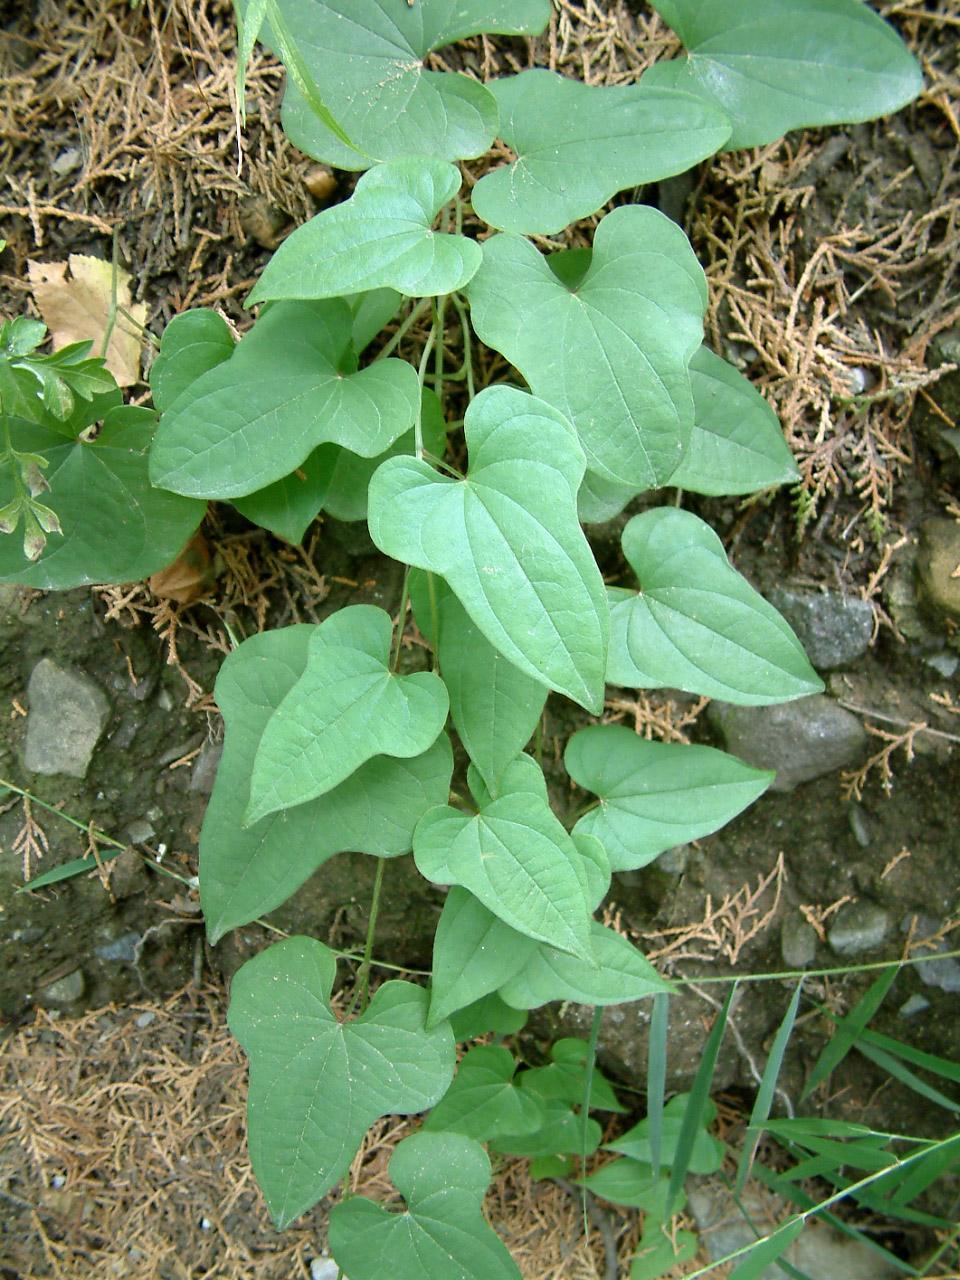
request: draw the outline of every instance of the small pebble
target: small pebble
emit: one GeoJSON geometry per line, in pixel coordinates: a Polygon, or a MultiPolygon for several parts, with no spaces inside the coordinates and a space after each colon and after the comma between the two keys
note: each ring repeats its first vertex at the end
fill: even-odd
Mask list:
{"type": "Polygon", "coordinates": [[[960,665],[960,656],[947,650],[929,656],[924,659],[925,664],[932,668],[945,678],[952,678],[960,665]]]}
{"type": "Polygon", "coordinates": [[[64,1174],[55,1174],[51,1179],[51,1186],[55,1189],[60,1189],[64,1187],[67,1180],[64,1174]]]}
{"type": "Polygon", "coordinates": [[[199,1224],[202,1231],[210,1231],[213,1227],[211,1220],[206,1217],[202,1217],[199,1224]]]}
{"type": "Polygon", "coordinates": [[[319,203],[329,202],[337,190],[337,181],[331,169],[324,165],[317,165],[309,170],[304,178],[304,184],[312,197],[319,203]]]}
{"type": "Polygon", "coordinates": [[[311,1280],[337,1280],[339,1269],[338,1265],[333,1259],[326,1256],[321,1256],[312,1259],[310,1263],[310,1272],[311,1280]]]}
{"type": "Polygon", "coordinates": [[[145,1011],[136,1017],[136,1026],[141,1029],[145,1028],[155,1021],[156,1015],[153,1011],[145,1011]]]}
{"type": "Polygon", "coordinates": [[[848,811],[848,818],[851,830],[858,844],[865,849],[871,842],[871,831],[865,812],[859,804],[853,802],[848,811]]]}
{"type": "Polygon", "coordinates": [[[64,177],[80,167],[82,163],[82,152],[76,148],[68,148],[59,154],[52,163],[51,168],[58,177],[64,177]]]}
{"type": "Polygon", "coordinates": [[[913,1017],[924,1011],[930,1007],[930,1001],[919,994],[914,994],[906,1000],[899,1010],[900,1016],[906,1019],[913,1017]]]}

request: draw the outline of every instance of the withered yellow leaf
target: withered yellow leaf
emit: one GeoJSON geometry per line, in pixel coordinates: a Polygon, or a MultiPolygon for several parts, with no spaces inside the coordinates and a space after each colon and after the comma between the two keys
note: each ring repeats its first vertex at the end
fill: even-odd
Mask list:
{"type": "MultiPolygon", "coordinates": [[[[73,342],[93,340],[92,355],[99,354],[107,328],[110,311],[113,267],[110,262],[92,256],[71,254],[67,262],[40,263],[28,261],[29,277],[34,298],[42,318],[50,331],[55,351],[73,342]]],[[[120,386],[128,386],[138,381],[141,341],[130,320],[118,313],[106,354],[106,365],[120,386]]],[[[131,301],[129,273],[117,268],[117,304],[130,314],[139,325],[146,319],[146,306],[131,301]]]]}

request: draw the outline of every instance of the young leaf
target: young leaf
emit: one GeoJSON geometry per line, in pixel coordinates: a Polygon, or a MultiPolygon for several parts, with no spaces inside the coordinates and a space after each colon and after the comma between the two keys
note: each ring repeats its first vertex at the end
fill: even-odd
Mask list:
{"type": "Polygon", "coordinates": [[[553,234],[602,207],[620,190],[653,182],[684,171],[720,149],[730,136],[731,125],[724,112],[692,96],[636,85],[609,87],[589,86],[540,68],[489,83],[500,112],[499,135],[516,154],[516,160],[482,177],[470,197],[477,216],[496,228],[512,232],[553,234]]]}
{"type": "Polygon", "coordinates": [[[434,1025],[456,1011],[472,1004],[493,992],[523,967],[536,945],[535,941],[517,932],[498,918],[465,889],[455,885],[449,891],[438,923],[433,946],[433,972],[428,1025],[434,1025]]]}
{"type": "Polygon", "coordinates": [[[231,330],[223,317],[211,309],[199,308],[186,311],[174,316],[163,332],[158,353],[149,371],[149,381],[155,408],[163,414],[170,409],[178,398],[204,374],[230,358],[236,345],[231,330]]]}
{"type": "MultiPolygon", "coordinates": [[[[576,1106],[581,1105],[584,1099],[586,1083],[586,1067],[589,1051],[588,1041],[576,1038],[566,1037],[555,1042],[550,1051],[552,1062],[545,1066],[528,1069],[521,1078],[527,1087],[534,1085],[539,1096],[546,1099],[557,1099],[576,1106]]],[[[620,1104],[609,1082],[594,1064],[590,1084],[590,1109],[624,1113],[627,1109],[620,1104]]]]}
{"type": "Polygon", "coordinates": [[[369,493],[369,522],[372,539],[385,554],[444,577],[484,637],[511,662],[540,683],[564,693],[597,714],[602,706],[607,624],[601,577],[576,516],[576,495],[584,470],[583,454],[571,425],[546,403],[516,389],[498,385],[481,392],[468,407],[464,424],[471,464],[465,481],[455,481],[439,475],[423,461],[398,458],[384,462],[372,480],[369,493]]]}
{"type": "Polygon", "coordinates": [[[492,142],[497,126],[496,104],[486,87],[465,76],[427,71],[422,61],[431,50],[482,32],[522,35],[538,35],[550,18],[549,0],[462,0],[454,6],[447,0],[420,0],[406,7],[387,0],[279,0],[293,46],[299,50],[312,80],[322,87],[325,102],[354,145],[347,148],[312,111],[300,90],[288,82],[283,109],[283,128],[298,149],[336,167],[353,170],[367,168],[371,163],[416,155],[451,160],[481,156],[492,142]]]}
{"type": "Polygon", "coordinates": [[[298,625],[251,636],[224,660],[214,692],[226,726],[224,752],[204,819],[200,843],[200,893],[209,939],[214,945],[226,932],[272,910],[286,900],[321,864],[336,853],[349,850],[385,857],[398,856],[411,850],[413,830],[423,813],[446,799],[452,771],[452,751],[444,733],[426,753],[407,761],[380,755],[363,765],[350,777],[318,800],[270,815],[249,827],[241,826],[240,817],[247,799],[255,754],[267,722],[304,672],[314,626],[298,625]]]}
{"type": "MultiPolygon", "coordinates": [[[[42,475],[52,490],[41,497],[58,516],[61,532],[50,534],[38,559],[27,560],[19,536],[0,535],[0,579],[44,590],[65,590],[91,583],[136,582],[164,568],[174,560],[195,531],[204,515],[206,504],[153,488],[147,479],[148,455],[157,417],[150,409],[116,404],[117,394],[78,402],[69,422],[77,436],[65,439],[62,424],[55,427],[6,418],[14,448],[42,456],[48,464],[42,475]],[[102,417],[100,432],[92,442],[79,438],[79,432],[102,417]]],[[[0,508],[13,499],[13,480],[9,467],[0,467],[0,508]]]]}
{"type": "Polygon", "coordinates": [[[772,1233],[763,1237],[750,1247],[745,1258],[730,1274],[730,1280],[760,1280],[769,1273],[770,1265],[778,1260],[801,1233],[805,1224],[804,1220],[796,1218],[785,1223],[772,1233]]]}
{"type": "Polygon", "coordinates": [[[665,1217],[668,1185],[666,1177],[655,1177],[649,1164],[632,1159],[622,1158],[603,1165],[596,1171],[582,1179],[581,1185],[585,1186],[595,1195],[612,1203],[642,1209],[657,1222],[665,1217]]]}
{"type": "Polygon", "coordinates": [[[363,1197],[355,1196],[334,1206],[330,1214],[329,1235],[331,1251],[342,1271],[354,1280],[452,1280],[520,1280],[520,1273],[506,1248],[482,1216],[482,1203],[491,1175],[490,1161],[478,1143],[456,1134],[420,1133],[404,1139],[391,1156],[388,1168],[392,1180],[407,1202],[405,1213],[391,1213],[363,1197]]]}
{"type": "Polygon", "coordinates": [[[491,1140],[490,1145],[494,1151],[537,1159],[574,1153],[583,1158],[593,1154],[598,1148],[602,1133],[600,1126],[592,1117],[583,1117],[569,1104],[542,1091],[534,1073],[527,1071],[520,1076],[520,1089],[538,1099],[543,1111],[543,1117],[540,1127],[532,1132],[510,1135],[499,1135],[491,1140]]]}
{"type": "Polygon", "coordinates": [[[821,1051],[811,1071],[800,1096],[801,1100],[807,1098],[828,1075],[836,1069],[854,1046],[885,998],[898,973],[898,966],[894,964],[882,972],[847,1015],[838,1021],[833,1036],[821,1051]]]}
{"type": "Polygon", "coordinates": [[[670,480],[670,484],[706,495],[729,495],[746,493],[799,480],[799,472],[783,437],[778,419],[762,396],[740,372],[703,345],[691,360],[690,373],[695,409],[694,429],[682,461],[670,480]]]}
{"type": "Polygon", "coordinates": [[[535,1132],[545,1120],[544,1109],[536,1095],[518,1088],[513,1076],[517,1065],[509,1049],[492,1046],[479,1046],[470,1050],[460,1061],[453,1084],[425,1121],[423,1129],[428,1132],[451,1132],[484,1141],[503,1135],[519,1135],[535,1132]]]}
{"type": "Polygon", "coordinates": [[[677,1266],[690,1262],[697,1254],[700,1242],[696,1234],[685,1230],[667,1230],[667,1224],[654,1223],[641,1237],[638,1248],[631,1265],[630,1280],[657,1280],[677,1266]]]}
{"type": "Polygon", "coordinates": [[[611,646],[607,677],[610,683],[632,687],[671,686],[744,705],[761,705],[790,700],[821,691],[824,686],[808,662],[801,645],[783,618],[730,566],[720,540],[708,526],[691,513],[678,508],[656,508],[631,519],[621,535],[624,553],[639,579],[640,592],[608,588],[611,611],[611,646]]]}
{"type": "Polygon", "coordinates": [[[732,8],[726,0],[653,0],[653,6],[682,39],[688,57],[658,64],[645,74],[642,83],[688,91],[719,107],[730,117],[734,128],[727,149],[765,145],[794,128],[865,121],[894,112],[915,98],[923,87],[920,67],[892,28],[860,0],[742,0],[732,8]]]}
{"type": "Polygon", "coordinates": [[[565,280],[559,274],[571,260],[564,253],[545,259],[530,242],[514,235],[493,236],[483,244],[483,263],[468,288],[472,321],[480,339],[503,354],[523,375],[532,391],[560,409],[576,427],[590,470],[605,480],[639,490],[665,484],[676,469],[693,428],[694,406],[687,366],[702,340],[702,318],[708,297],[704,275],[683,232],[664,215],[646,206],[617,207],[599,223],[589,264],[579,279],[584,259],[576,257],[577,274],[565,280]]]}
{"type": "Polygon", "coordinates": [[[346,1172],[370,1123],[385,1114],[413,1114],[434,1105],[446,1091],[453,1074],[456,1046],[448,1023],[426,1031],[427,992],[409,983],[392,981],[380,986],[366,1011],[353,1022],[339,1023],[329,1005],[336,964],[333,953],[312,938],[293,937],[268,948],[242,966],[233,979],[227,1023],[249,1056],[248,1139],[254,1172],[279,1230],[315,1204],[346,1172]]]}
{"type": "Polygon", "coordinates": [[[368,458],[380,455],[414,423],[420,392],[415,369],[402,360],[386,359],[358,372],[351,345],[351,315],[346,302],[336,300],[318,303],[289,303],[271,307],[237,346],[230,358],[201,375],[162,417],[151,457],[151,481],[173,491],[197,496],[231,498],[253,493],[291,473],[322,441],[334,442],[368,458]]]}
{"type": "Polygon", "coordinates": [[[405,676],[394,675],[389,666],[392,624],[388,614],[374,606],[358,605],[341,609],[312,631],[303,675],[277,706],[266,725],[257,748],[251,776],[249,803],[243,821],[249,827],[269,814],[311,801],[333,789],[374,756],[385,755],[408,759],[422,754],[437,740],[447,716],[448,698],[442,682],[434,673],[420,672],[405,676]]]}
{"type": "Polygon", "coordinates": [[[319,299],[337,297],[358,291],[391,288],[414,297],[446,294],[462,288],[476,272],[481,260],[481,248],[473,241],[460,235],[432,231],[431,226],[440,209],[457,195],[461,184],[460,172],[452,165],[440,160],[406,159],[380,165],[361,176],[350,199],[324,210],[291,234],[274,254],[248,298],[246,305],[273,299],[319,299]]]}
{"type": "Polygon", "coordinates": [[[672,989],[672,985],[662,978],[650,963],[626,938],[594,921],[591,933],[592,960],[577,958],[546,944],[539,946],[524,968],[500,988],[500,995],[512,1007],[530,1009],[557,1000],[596,1005],[608,1005],[641,999],[672,989]]]}
{"type": "Polygon", "coordinates": [[[567,743],[564,767],[576,783],[599,796],[600,805],[586,813],[576,825],[575,832],[592,834],[602,842],[614,871],[641,868],[666,849],[701,837],[718,829],[763,794],[775,775],[771,772],[754,769],[730,755],[709,747],[649,742],[623,725],[595,725],[576,732],[567,743]]]}
{"type": "Polygon", "coordinates": [[[414,570],[410,593],[418,626],[435,646],[440,671],[450,697],[451,717],[463,745],[495,797],[503,771],[528,743],[542,714],[547,694],[542,684],[505,659],[484,637],[443,579],[414,570]]]}
{"type": "MultiPolygon", "coordinates": [[[[414,856],[420,873],[435,883],[461,885],[507,925],[530,938],[548,942],[587,961],[590,956],[590,888],[583,857],[547,803],[546,796],[514,782],[510,770],[504,776],[500,795],[472,818],[453,807],[441,806],[425,814],[414,835],[414,856]]],[[[472,998],[485,993],[477,990],[472,998]]],[[[525,759],[536,770],[533,760],[525,759]]]]}

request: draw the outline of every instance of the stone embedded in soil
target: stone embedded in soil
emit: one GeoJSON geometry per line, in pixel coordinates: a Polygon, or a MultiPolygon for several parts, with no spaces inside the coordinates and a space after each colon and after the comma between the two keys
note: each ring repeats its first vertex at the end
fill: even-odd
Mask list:
{"type": "MultiPolygon", "coordinates": [[[[770,1196],[757,1195],[748,1190],[740,1201],[749,1216],[748,1223],[729,1190],[717,1178],[689,1178],[688,1204],[711,1260],[715,1261],[756,1241],[757,1235],[752,1226],[762,1234],[771,1232],[792,1214],[792,1206],[784,1202],[771,1216],[770,1196]]],[[[782,1256],[810,1280],[890,1280],[901,1273],[891,1265],[884,1263],[868,1245],[845,1237],[824,1223],[810,1222],[782,1256]]],[[[775,1262],[757,1274],[757,1280],[779,1280],[783,1273],[775,1262]]]]}
{"type": "Polygon", "coordinates": [[[770,601],[783,615],[793,628],[802,644],[812,665],[818,670],[830,670],[851,665],[867,651],[873,632],[874,620],[873,609],[868,601],[834,592],[803,592],[780,589],[771,594],[770,601]]]}
{"type": "Polygon", "coordinates": [[[841,908],[828,932],[828,941],[833,951],[840,956],[854,956],[866,953],[879,947],[890,933],[891,923],[889,914],[877,904],[864,900],[859,900],[841,908]]]}
{"type": "Polygon", "coordinates": [[[223,750],[223,742],[214,743],[207,740],[202,746],[194,762],[189,787],[191,791],[207,795],[212,792],[218,766],[223,750]]]}
{"type": "Polygon", "coordinates": [[[46,1006],[58,1008],[74,1004],[82,998],[86,989],[86,981],[82,969],[78,968],[56,980],[41,989],[37,998],[38,1002],[46,1006]]]}
{"type": "Polygon", "coordinates": [[[784,963],[790,969],[803,969],[812,964],[816,956],[817,938],[815,931],[799,914],[792,913],[784,918],[781,927],[781,950],[784,963]]]}
{"type": "Polygon", "coordinates": [[[921,595],[930,610],[943,617],[953,619],[960,618],[960,523],[949,519],[933,519],[925,522],[921,530],[916,568],[921,595]]]}
{"type": "Polygon", "coordinates": [[[899,1016],[905,1019],[912,1018],[925,1011],[930,1007],[930,1001],[920,994],[914,994],[909,997],[900,1008],[899,1012],[899,1016]]]}
{"type": "Polygon", "coordinates": [[[776,770],[777,775],[771,787],[773,791],[792,791],[801,783],[861,763],[869,740],[859,718],[825,695],[818,694],[769,707],[746,707],[714,701],[708,711],[709,720],[723,738],[727,750],[756,767],[776,770]]]}
{"type": "Polygon", "coordinates": [[[50,659],[44,657],[34,668],[28,684],[29,714],[27,722],[24,766],[29,772],[45,775],[65,775],[76,778],[85,778],[95,748],[110,715],[110,704],[100,687],[84,674],[60,667],[50,659]]]}
{"type": "MultiPolygon", "coordinates": [[[[914,967],[924,985],[952,994],[960,992],[960,964],[955,957],[946,956],[919,961],[914,967]]],[[[943,925],[932,917],[925,915],[915,915],[911,913],[901,921],[900,930],[905,934],[913,933],[914,939],[936,939],[921,946],[914,945],[913,955],[928,954],[932,957],[952,949],[946,938],[937,936],[943,925]]]]}

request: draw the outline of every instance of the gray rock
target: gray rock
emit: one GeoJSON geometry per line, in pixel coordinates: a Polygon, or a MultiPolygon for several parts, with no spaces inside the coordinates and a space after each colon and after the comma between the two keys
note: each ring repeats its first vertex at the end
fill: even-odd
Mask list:
{"type": "Polygon", "coordinates": [[[911,1018],[927,1010],[930,1006],[930,1001],[920,994],[914,994],[907,999],[901,1007],[899,1011],[899,1016],[905,1019],[911,1018]]]}
{"type": "MultiPolygon", "coordinates": [[[[916,972],[924,984],[951,994],[960,992],[960,964],[955,957],[919,961],[915,966],[916,972]]],[[[933,938],[943,926],[931,916],[910,914],[902,920],[900,927],[902,933],[906,934],[912,930],[916,939],[933,938]]],[[[914,955],[944,953],[953,949],[944,937],[921,946],[914,946],[914,955]]]]}
{"type": "Polygon", "coordinates": [[[862,599],[833,592],[803,592],[780,589],[771,593],[770,601],[783,615],[794,629],[814,667],[819,670],[829,670],[849,666],[866,652],[873,634],[874,618],[872,606],[862,599]]]}
{"type": "Polygon", "coordinates": [[[872,838],[871,829],[866,813],[857,802],[853,800],[848,811],[848,819],[851,830],[859,846],[863,848],[869,847],[872,838]]]}
{"type": "Polygon", "coordinates": [[[131,964],[135,962],[137,945],[141,940],[141,935],[133,931],[124,933],[109,942],[94,948],[94,954],[104,961],[131,964]]]}
{"type": "MultiPolygon", "coordinates": [[[[883,1262],[869,1246],[843,1236],[821,1222],[811,1222],[783,1254],[783,1258],[812,1280],[890,1280],[900,1274],[895,1268],[883,1262]]],[[[757,1237],[737,1206],[729,1189],[714,1179],[703,1179],[692,1183],[687,1200],[712,1262],[752,1243],[757,1237]]],[[[783,1202],[772,1218],[770,1197],[755,1195],[748,1188],[741,1201],[757,1230],[764,1234],[770,1233],[794,1212],[793,1206],[783,1202]]],[[[758,1273],[757,1280],[781,1280],[783,1273],[775,1262],[758,1273]]]]}
{"type": "Polygon", "coordinates": [[[664,851],[655,860],[656,867],[667,874],[680,875],[686,870],[690,856],[690,846],[685,844],[673,847],[664,851]]]}
{"type": "Polygon", "coordinates": [[[81,999],[86,989],[85,977],[81,969],[77,968],[70,973],[52,982],[41,989],[38,999],[41,1004],[58,1008],[76,1003],[81,999]]]}
{"type": "Polygon", "coordinates": [[[960,655],[944,650],[923,659],[925,663],[945,678],[949,679],[955,675],[960,664],[960,655]]]}
{"type": "Polygon", "coordinates": [[[868,952],[880,946],[890,933],[891,921],[887,912],[877,904],[866,900],[860,900],[842,907],[828,932],[828,941],[835,954],[842,956],[854,956],[868,952]]]}
{"type": "Polygon", "coordinates": [[[98,685],[81,673],[61,668],[51,660],[44,658],[34,668],[27,687],[30,707],[27,725],[24,764],[29,772],[46,775],[62,774],[77,778],[85,777],[93,752],[106,724],[110,711],[108,700],[98,685]]]}
{"type": "Polygon", "coordinates": [[[931,611],[946,618],[960,618],[960,576],[956,572],[960,564],[960,524],[950,519],[932,519],[922,525],[916,567],[921,596],[931,611]]]}
{"type": "Polygon", "coordinates": [[[194,762],[191,777],[189,790],[203,794],[208,794],[212,792],[218,766],[223,750],[223,742],[212,742],[208,740],[203,745],[194,762]]]}
{"type": "Polygon", "coordinates": [[[153,838],[156,834],[155,827],[145,818],[136,818],[129,823],[126,829],[126,835],[131,844],[142,844],[153,838]]]}
{"type": "Polygon", "coordinates": [[[774,706],[747,707],[718,702],[711,703],[707,716],[723,738],[728,750],[756,767],[776,770],[777,776],[770,788],[775,791],[792,791],[801,783],[859,763],[865,754],[868,738],[859,719],[827,696],[818,694],[774,706]]]}
{"type": "Polygon", "coordinates": [[[816,956],[817,938],[815,931],[800,915],[792,913],[784,918],[781,927],[781,950],[784,963],[790,969],[803,969],[812,964],[816,956]]]}

